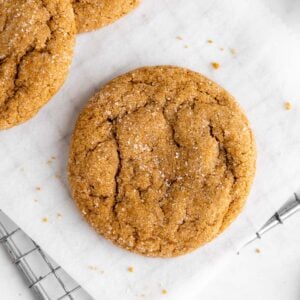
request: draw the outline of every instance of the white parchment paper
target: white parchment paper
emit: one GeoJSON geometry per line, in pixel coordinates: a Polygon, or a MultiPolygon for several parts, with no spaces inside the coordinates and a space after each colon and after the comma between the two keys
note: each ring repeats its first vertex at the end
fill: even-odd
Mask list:
{"type": "Polygon", "coordinates": [[[236,248],[242,243],[295,191],[300,188],[300,43],[294,35],[257,0],[236,1],[232,0],[143,0],[141,6],[131,14],[112,25],[100,30],[78,36],[74,59],[69,76],[64,86],[48,105],[43,108],[38,116],[23,125],[0,133],[0,207],[29,234],[82,285],[97,299],[191,299],[208,279],[234,255],[236,248]],[[188,255],[173,259],[153,259],[132,254],[114,246],[97,235],[82,219],[69,195],[66,177],[66,166],[70,137],[78,113],[89,97],[105,83],[114,77],[137,67],[157,64],[173,64],[183,66],[202,73],[220,84],[233,94],[247,113],[256,136],[258,152],[257,175],[245,209],[239,218],[225,233],[210,244],[188,255]],[[286,100],[292,102],[292,111],[285,110],[283,104],[286,100]],[[219,62],[221,67],[215,71],[209,64],[214,61],[219,62]],[[133,274],[126,271],[129,266],[135,267],[133,274]],[[161,293],[162,289],[168,290],[167,296],[161,293]],[[44,217],[48,218],[49,222],[41,222],[44,217]],[[207,43],[208,39],[214,40],[212,44],[207,43]],[[232,54],[231,48],[236,49],[236,53],[232,54]]]}

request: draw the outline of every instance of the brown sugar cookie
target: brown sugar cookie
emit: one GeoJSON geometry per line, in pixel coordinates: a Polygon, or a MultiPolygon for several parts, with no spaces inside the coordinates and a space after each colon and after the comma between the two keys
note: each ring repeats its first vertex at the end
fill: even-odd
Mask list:
{"type": "Polygon", "coordinates": [[[157,66],[138,69],[114,79],[100,90],[88,103],[78,119],[73,136],[69,160],[69,181],[73,197],[86,219],[97,232],[121,247],[148,256],[170,257],[186,253],[210,241],[226,228],[237,216],[242,208],[251,186],[255,171],[255,141],[247,119],[232,96],[219,86],[203,76],[190,70],[169,66],[157,66]]]}
{"type": "Polygon", "coordinates": [[[139,4],[140,0],[72,0],[72,4],[74,9],[77,29],[78,32],[85,32],[97,29],[105,26],[115,21],[128,13],[135,8],[139,4]]]}
{"type": "Polygon", "coordinates": [[[76,30],[72,6],[68,0],[6,0],[0,2],[0,129],[6,129],[19,124],[33,117],[39,110],[57,91],[65,80],[71,61],[76,30]]]}

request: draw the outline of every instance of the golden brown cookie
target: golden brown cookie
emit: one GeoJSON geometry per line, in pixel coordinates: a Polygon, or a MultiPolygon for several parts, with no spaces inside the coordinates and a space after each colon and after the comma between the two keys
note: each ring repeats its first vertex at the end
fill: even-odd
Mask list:
{"type": "Polygon", "coordinates": [[[94,30],[112,23],[123,16],[128,13],[135,8],[139,4],[140,0],[72,0],[73,8],[74,8],[77,30],[79,33],[94,30]]]}
{"type": "Polygon", "coordinates": [[[72,194],[79,208],[89,223],[102,235],[116,244],[131,251],[150,256],[170,257],[186,253],[212,240],[234,220],[242,209],[254,176],[256,155],[254,138],[247,119],[232,96],[219,86],[203,76],[190,70],[169,66],[140,68],[117,78],[106,85],[90,100],[78,119],[73,136],[69,160],[69,180],[72,194]]]}
{"type": "Polygon", "coordinates": [[[6,0],[0,2],[0,129],[6,129],[19,124],[33,117],[39,110],[57,91],[65,80],[72,57],[73,48],[76,31],[73,11],[70,1],[66,0],[6,0]]]}

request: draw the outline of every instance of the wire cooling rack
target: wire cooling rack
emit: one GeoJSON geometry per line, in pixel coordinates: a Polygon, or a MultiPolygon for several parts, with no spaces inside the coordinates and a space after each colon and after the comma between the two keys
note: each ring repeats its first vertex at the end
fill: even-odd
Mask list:
{"type": "Polygon", "coordinates": [[[53,300],[65,300],[69,299],[74,300],[89,300],[93,299],[76,281],[67,274],[61,266],[60,266],[48,255],[19,227],[5,214],[0,209],[0,241],[7,250],[13,262],[21,271],[24,275],[30,289],[34,291],[38,299],[53,300]]]}
{"type": "Polygon", "coordinates": [[[271,230],[278,225],[283,224],[284,224],[284,221],[300,210],[300,200],[299,196],[295,193],[293,197],[286,202],[284,204],[263,226],[257,231],[253,237],[242,246],[238,252],[239,253],[241,249],[245,247],[250,244],[256,240],[261,239],[264,234],[271,230]]]}
{"type": "MultiPolygon", "coordinates": [[[[6,215],[0,209],[0,242],[4,245],[11,257],[14,264],[16,264],[25,276],[29,284],[29,288],[33,290],[40,299],[44,300],[89,300],[94,299],[49,256],[23,231],[6,215]]],[[[257,239],[261,239],[263,234],[280,224],[283,224],[285,220],[295,213],[300,211],[300,199],[297,194],[294,194],[294,198],[286,202],[256,233],[254,237],[247,242],[242,248],[253,242],[257,239]]]]}

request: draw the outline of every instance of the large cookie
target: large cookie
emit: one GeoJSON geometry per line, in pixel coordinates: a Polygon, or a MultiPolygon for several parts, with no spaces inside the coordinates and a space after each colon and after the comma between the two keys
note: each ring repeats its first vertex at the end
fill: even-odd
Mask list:
{"type": "Polygon", "coordinates": [[[6,129],[21,123],[34,116],[39,110],[57,91],[65,80],[71,61],[75,35],[76,34],[74,16],[71,4],[68,0],[6,0],[0,2],[0,129],[6,129]]]}
{"type": "Polygon", "coordinates": [[[138,69],[115,79],[102,88],[89,102],[79,117],[73,136],[69,161],[69,181],[73,197],[88,222],[103,236],[124,248],[148,256],[170,257],[186,253],[212,240],[234,220],[242,209],[254,176],[256,155],[254,138],[247,119],[232,96],[219,86],[201,75],[186,69],[168,66],[157,66],[138,69]]]}
{"type": "Polygon", "coordinates": [[[98,28],[103,27],[115,21],[131,11],[139,4],[139,0],[72,0],[73,8],[74,8],[77,30],[79,32],[84,32],[94,30],[98,28]]]}

